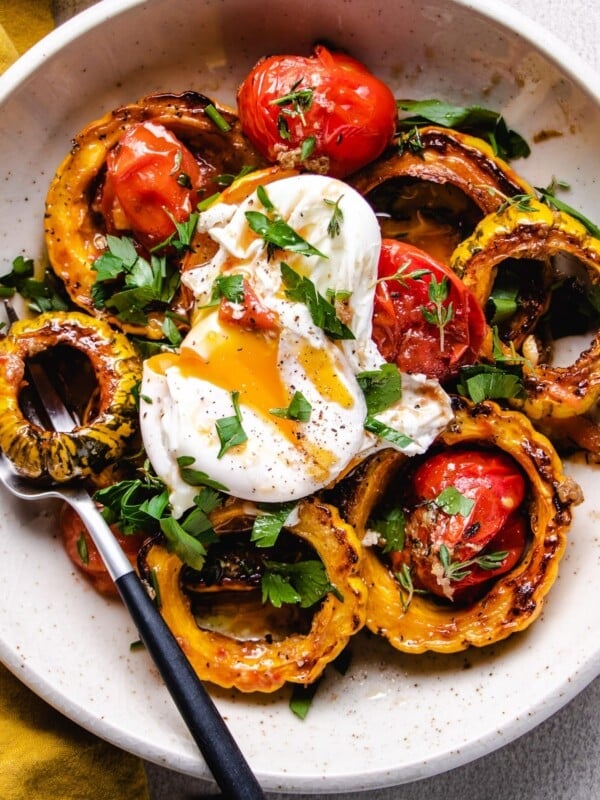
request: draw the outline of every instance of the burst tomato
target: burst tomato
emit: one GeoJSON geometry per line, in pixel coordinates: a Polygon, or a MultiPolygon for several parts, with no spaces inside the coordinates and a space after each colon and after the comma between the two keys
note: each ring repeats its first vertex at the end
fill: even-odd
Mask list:
{"type": "Polygon", "coordinates": [[[395,362],[403,372],[423,374],[443,381],[457,374],[460,366],[475,362],[484,339],[486,328],[484,312],[472,294],[450,269],[416,247],[397,240],[383,239],[379,264],[379,280],[376,288],[373,318],[373,338],[382,356],[389,362],[395,362]],[[389,280],[380,280],[391,276],[399,276],[389,280]]]}
{"type": "Polygon", "coordinates": [[[198,201],[198,189],[202,181],[201,171],[191,152],[164,126],[149,121],[132,125],[125,133],[115,148],[109,152],[107,159],[107,171],[101,199],[101,209],[109,232],[130,231],[136,240],[150,249],[167,239],[175,230],[174,220],[184,222],[195,208],[198,201]]]}
{"type": "MultiPolygon", "coordinates": [[[[65,505],[61,511],[60,518],[60,527],[66,552],[72,562],[92,584],[97,591],[106,596],[118,596],[118,591],[91,537],[77,513],[69,506],[65,505]]],[[[111,526],[116,539],[132,565],[136,565],[138,551],[146,538],[144,534],[123,535],[115,526],[111,526]]]]}
{"type": "Polygon", "coordinates": [[[304,162],[312,168],[320,160],[325,162],[323,171],[335,177],[343,177],[355,171],[380,155],[393,136],[397,114],[395,100],[389,88],[358,61],[346,55],[332,52],[318,45],[310,57],[293,55],[273,56],[260,60],[237,90],[238,109],[243,131],[258,151],[273,162],[279,162],[284,166],[297,166],[304,162]]]}
{"type": "Polygon", "coordinates": [[[526,537],[526,521],[520,510],[526,491],[525,479],[514,461],[504,453],[461,448],[454,448],[434,455],[417,467],[411,482],[411,507],[406,526],[408,549],[401,558],[410,562],[415,584],[441,596],[461,597],[467,589],[478,586],[511,569],[523,553],[526,537]],[[444,565],[441,553],[444,548],[448,566],[444,565]],[[466,499],[468,505],[460,507],[466,499]],[[494,553],[492,561],[487,560],[494,553]]]}

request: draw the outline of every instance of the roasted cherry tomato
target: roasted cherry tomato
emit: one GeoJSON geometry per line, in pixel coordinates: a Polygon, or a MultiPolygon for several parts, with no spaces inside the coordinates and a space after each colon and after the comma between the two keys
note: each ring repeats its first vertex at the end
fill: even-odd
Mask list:
{"type": "MultiPolygon", "coordinates": [[[[72,562],[91,583],[96,590],[106,596],[118,596],[118,591],[104,564],[102,559],[91,537],[77,513],[69,506],[65,505],[61,510],[60,519],[60,527],[66,552],[72,562]]],[[[116,539],[131,563],[135,566],[138,552],[146,537],[144,534],[123,535],[115,526],[111,526],[116,539]]]]}
{"type": "Polygon", "coordinates": [[[109,232],[131,231],[134,238],[149,249],[164,241],[175,232],[174,220],[181,223],[188,218],[198,202],[198,189],[202,181],[200,167],[191,153],[165,126],[150,121],[131,125],[115,148],[109,152],[107,159],[107,170],[100,206],[109,232]]]}
{"type": "Polygon", "coordinates": [[[239,303],[233,303],[223,298],[219,307],[219,316],[220,320],[231,324],[235,324],[247,330],[261,330],[265,331],[277,329],[278,319],[276,314],[262,304],[248,281],[244,279],[243,286],[243,297],[239,303]]]}
{"type": "Polygon", "coordinates": [[[519,559],[524,549],[527,531],[525,519],[520,510],[526,491],[525,479],[515,462],[505,453],[461,448],[454,448],[432,455],[419,465],[412,476],[410,506],[406,527],[407,548],[398,555],[398,560],[410,563],[414,584],[437,595],[457,599],[466,589],[485,583],[495,576],[507,572],[519,559]]]}
{"type": "Polygon", "coordinates": [[[379,264],[379,280],[376,288],[373,318],[373,338],[382,356],[389,362],[395,362],[403,372],[422,373],[442,382],[457,374],[460,366],[475,362],[484,339],[486,328],[484,312],[471,293],[450,269],[416,247],[397,240],[383,239],[379,264]],[[390,276],[398,276],[389,280],[380,280],[390,276]]]}
{"type": "Polygon", "coordinates": [[[259,61],[241,85],[237,95],[238,109],[243,131],[257,150],[268,159],[284,166],[301,166],[305,164],[313,171],[322,171],[335,177],[343,177],[355,171],[380,155],[393,136],[397,114],[395,99],[388,87],[368,71],[364,65],[347,55],[329,52],[324,46],[317,46],[311,58],[294,55],[272,56],[259,61]]]}

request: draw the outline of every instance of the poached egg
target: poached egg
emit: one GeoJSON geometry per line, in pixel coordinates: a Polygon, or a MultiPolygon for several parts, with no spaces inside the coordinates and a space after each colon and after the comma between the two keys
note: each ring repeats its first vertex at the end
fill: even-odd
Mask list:
{"type": "Polygon", "coordinates": [[[196,298],[193,324],[176,354],[165,353],[148,359],[144,365],[140,419],[144,446],[153,468],[169,489],[173,513],[176,518],[192,505],[198,489],[182,481],[178,459],[184,458],[235,497],[262,503],[288,502],[305,497],[332,483],[352,464],[380,447],[397,446],[409,455],[424,452],[451,418],[450,401],[437,382],[418,375],[402,376],[402,398],[377,416],[378,420],[410,438],[403,448],[364,430],[367,406],[356,375],[379,368],[385,363],[371,338],[371,323],[381,241],[380,227],[373,211],[361,195],[340,180],[318,175],[300,175],[277,180],[255,191],[238,204],[219,202],[200,215],[199,228],[218,245],[211,261],[182,274],[182,280],[196,298]],[[355,338],[333,339],[314,321],[309,302],[291,295],[282,276],[282,261],[322,297],[332,299],[338,316],[355,338]],[[230,302],[227,318],[213,302],[216,282],[220,276],[240,276],[272,321],[265,328],[247,324],[244,303],[230,302]],[[247,212],[255,211],[272,221],[279,220],[312,247],[310,254],[267,246],[264,236],[252,229],[247,212]],[[225,447],[218,427],[225,421],[242,433],[239,442],[225,447]],[[290,418],[290,404],[299,393],[308,411],[299,418],[290,418]]]}

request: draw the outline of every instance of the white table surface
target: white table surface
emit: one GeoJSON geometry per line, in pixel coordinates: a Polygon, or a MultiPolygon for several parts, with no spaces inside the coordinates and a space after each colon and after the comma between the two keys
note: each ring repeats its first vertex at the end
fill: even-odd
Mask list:
{"type": "MultiPolygon", "coordinates": [[[[597,678],[569,704],[532,731],[491,754],[439,776],[400,786],[359,793],[347,793],[334,795],[340,800],[525,800],[600,800],[600,678],[597,678]]],[[[506,4],[532,18],[572,48],[575,52],[600,74],[600,0],[502,0],[506,4]]],[[[216,794],[215,788],[205,783],[152,764],[146,764],[152,800],[192,800],[216,794]]],[[[59,20],[92,4],[89,0],[54,0],[59,20]]],[[[313,796],[269,793],[269,800],[303,800],[313,796]]],[[[477,8],[477,0],[472,0],[472,5],[477,8]]]]}

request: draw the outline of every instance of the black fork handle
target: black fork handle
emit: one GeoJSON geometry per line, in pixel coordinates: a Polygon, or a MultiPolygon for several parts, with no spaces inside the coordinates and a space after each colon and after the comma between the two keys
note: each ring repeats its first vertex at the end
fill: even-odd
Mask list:
{"type": "Polygon", "coordinates": [[[122,599],[129,611],[143,642],[153,659],[171,695],[225,798],[232,800],[264,800],[265,795],[209,694],[199,679],[135,572],[131,571],[116,579],[116,584],[122,599]]]}

